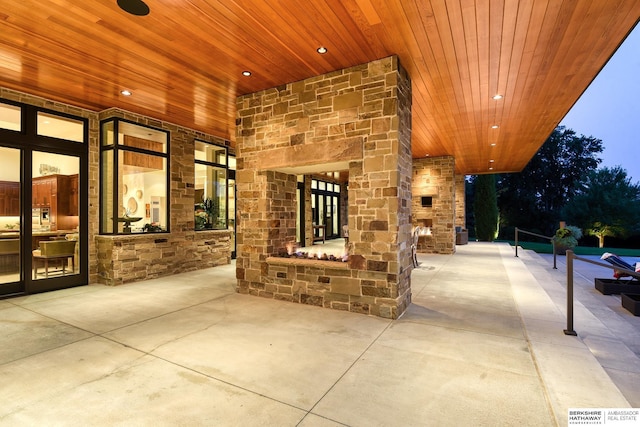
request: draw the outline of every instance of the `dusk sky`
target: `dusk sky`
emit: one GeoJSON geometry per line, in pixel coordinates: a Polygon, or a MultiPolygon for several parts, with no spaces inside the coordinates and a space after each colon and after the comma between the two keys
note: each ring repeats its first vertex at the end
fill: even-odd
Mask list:
{"type": "Polygon", "coordinates": [[[603,160],[600,165],[609,167],[620,166],[625,169],[632,183],[640,183],[640,26],[637,26],[632,32],[598,75],[560,124],[572,129],[579,135],[592,136],[602,140],[604,149],[600,156],[603,160]]]}

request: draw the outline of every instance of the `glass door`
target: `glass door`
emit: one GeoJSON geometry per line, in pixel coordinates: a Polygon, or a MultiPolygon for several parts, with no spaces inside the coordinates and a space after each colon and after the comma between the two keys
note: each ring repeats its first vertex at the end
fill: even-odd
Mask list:
{"type": "MultiPolygon", "coordinates": [[[[32,158],[32,171],[31,235],[29,240],[31,255],[31,278],[34,282],[46,280],[71,282],[71,276],[79,275],[79,194],[78,189],[80,166],[80,159],[73,156],[34,151],[32,158]]],[[[39,283],[37,287],[43,287],[39,283]]]]}
{"type": "Polygon", "coordinates": [[[21,264],[22,256],[21,237],[23,233],[21,210],[21,181],[20,176],[21,166],[21,149],[0,147],[0,295],[5,295],[23,292],[25,287],[21,277],[21,264]]]}

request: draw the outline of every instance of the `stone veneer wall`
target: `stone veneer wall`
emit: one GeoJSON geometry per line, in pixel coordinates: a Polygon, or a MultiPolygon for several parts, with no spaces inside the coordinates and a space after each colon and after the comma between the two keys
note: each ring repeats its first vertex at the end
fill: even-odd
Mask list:
{"type": "Polygon", "coordinates": [[[410,303],[411,241],[411,81],[394,56],[380,60],[237,98],[237,159],[238,229],[237,292],[397,319],[410,303]],[[295,168],[330,171],[349,167],[349,218],[351,253],[348,268],[319,267],[315,262],[269,258],[295,239],[295,168]]]}
{"type": "MultiPolygon", "coordinates": [[[[170,233],[119,235],[96,235],[97,251],[98,281],[110,285],[114,285],[220,265],[229,264],[231,257],[231,231],[226,230],[208,231],[194,231],[195,138],[220,145],[229,145],[225,140],[187,128],[115,108],[98,113],[100,120],[116,117],[121,118],[143,125],[170,131],[170,172],[169,208],[170,212],[170,233]]],[[[89,165],[97,170],[100,164],[89,165]]]]}
{"type": "Polygon", "coordinates": [[[412,204],[413,226],[422,226],[425,219],[432,221],[432,237],[426,240],[427,249],[420,249],[421,252],[426,252],[446,254],[451,254],[455,252],[456,196],[455,161],[450,155],[440,157],[431,157],[413,160],[412,204]],[[431,208],[422,207],[421,196],[429,195],[433,197],[433,204],[431,208]]]}
{"type": "Polygon", "coordinates": [[[140,235],[96,236],[95,240],[99,254],[98,263],[98,270],[100,274],[100,282],[107,285],[116,285],[170,275],[193,270],[227,264],[230,262],[229,252],[231,233],[225,230],[198,231],[196,235],[180,239],[164,234],[147,233],[140,235]]]}
{"type": "Polygon", "coordinates": [[[193,217],[194,181],[194,138],[222,145],[227,144],[224,140],[206,134],[117,109],[110,109],[99,113],[0,87],[0,98],[11,100],[88,119],[89,127],[89,201],[88,220],[89,240],[89,283],[117,284],[202,268],[230,263],[230,232],[225,230],[219,231],[194,231],[193,217]],[[171,177],[171,233],[149,235],[99,236],[99,160],[99,121],[109,117],[121,117],[134,122],[171,131],[170,153],[171,177]]]}
{"type": "Polygon", "coordinates": [[[455,175],[455,225],[463,228],[464,230],[466,227],[466,204],[465,181],[465,175],[455,175]]]}

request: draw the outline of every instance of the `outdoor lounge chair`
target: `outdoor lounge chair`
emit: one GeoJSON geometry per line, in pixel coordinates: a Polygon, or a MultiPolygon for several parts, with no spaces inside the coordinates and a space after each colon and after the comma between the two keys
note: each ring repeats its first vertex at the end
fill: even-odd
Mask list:
{"type": "Polygon", "coordinates": [[[614,269],[613,279],[601,278],[595,278],[594,283],[595,289],[605,295],[628,293],[639,293],[640,289],[640,263],[636,263],[635,267],[616,255],[611,253],[606,253],[601,256],[601,259],[620,269],[614,269]],[[626,280],[621,280],[622,277],[631,277],[626,280]]]}
{"type": "Polygon", "coordinates": [[[638,280],[640,277],[640,263],[635,263],[635,266],[631,265],[620,257],[618,255],[606,252],[600,258],[616,267],[620,268],[627,271],[624,271],[615,269],[613,274],[614,278],[619,279],[623,277],[630,277],[634,280],[638,280]]]}

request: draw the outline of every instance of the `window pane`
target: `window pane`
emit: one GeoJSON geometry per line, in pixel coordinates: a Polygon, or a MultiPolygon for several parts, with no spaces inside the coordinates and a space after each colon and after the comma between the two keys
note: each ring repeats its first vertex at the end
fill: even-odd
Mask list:
{"type": "Polygon", "coordinates": [[[20,238],[22,227],[20,213],[20,192],[21,188],[20,159],[20,150],[0,147],[0,210],[2,214],[0,218],[0,227],[3,237],[0,242],[0,284],[20,281],[20,238]]]}
{"type": "Polygon", "coordinates": [[[226,154],[226,148],[195,140],[195,159],[198,160],[224,165],[228,164],[227,163],[226,154]]]}
{"type": "Polygon", "coordinates": [[[106,146],[114,145],[115,141],[114,140],[114,121],[107,122],[103,122],[101,127],[102,131],[101,140],[101,145],[106,146]]]}
{"type": "Polygon", "coordinates": [[[118,126],[118,143],[125,146],[139,148],[160,153],[167,153],[167,145],[168,135],[166,132],[126,122],[119,121],[118,126]]]}
{"type": "Polygon", "coordinates": [[[78,120],[43,112],[37,112],[37,134],[39,135],[58,138],[78,142],[84,142],[84,121],[78,120]]]}
{"type": "Polygon", "coordinates": [[[326,190],[326,183],[324,181],[320,181],[319,180],[318,185],[319,190],[326,190]]]}
{"type": "Polygon", "coordinates": [[[113,158],[114,154],[114,150],[107,150],[102,153],[101,166],[102,170],[101,183],[101,216],[102,220],[101,229],[101,233],[113,233],[113,205],[114,197],[112,184],[113,180],[114,163],[113,158]]]}
{"type": "Polygon", "coordinates": [[[200,164],[195,164],[194,222],[194,226],[196,230],[214,229],[227,229],[227,195],[228,193],[226,175],[226,169],[200,164]]]}
{"type": "Polygon", "coordinates": [[[316,180],[312,180],[311,184],[311,188],[313,189],[317,189],[317,185],[318,181],[316,180]]]}
{"type": "Polygon", "coordinates": [[[2,103],[0,103],[0,128],[10,130],[21,131],[21,109],[20,107],[2,103]]]}
{"type": "Polygon", "coordinates": [[[119,195],[118,214],[118,233],[136,233],[148,231],[167,231],[167,177],[166,158],[139,153],[124,152],[119,157],[119,168],[120,172],[118,186],[119,195]],[[126,154],[135,154],[135,158],[126,154]]]}
{"type": "Polygon", "coordinates": [[[229,169],[234,170],[236,170],[236,157],[234,156],[228,156],[228,158],[229,166],[228,164],[229,169]]]}
{"type": "Polygon", "coordinates": [[[33,232],[31,236],[33,268],[33,279],[38,280],[78,273],[79,269],[78,257],[79,253],[78,241],[79,221],[78,190],[80,161],[78,157],[34,151],[33,156],[32,179],[32,200],[31,204],[32,226],[33,232]]]}

